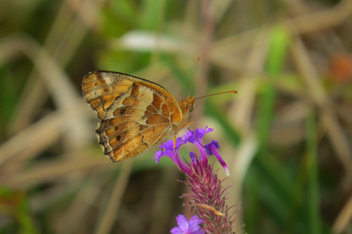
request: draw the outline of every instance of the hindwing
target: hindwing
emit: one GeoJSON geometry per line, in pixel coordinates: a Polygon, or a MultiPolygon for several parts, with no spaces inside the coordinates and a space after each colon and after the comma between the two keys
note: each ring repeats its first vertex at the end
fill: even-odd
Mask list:
{"type": "Polygon", "coordinates": [[[144,79],[120,73],[114,72],[97,71],[87,74],[84,79],[82,87],[84,96],[93,109],[97,112],[99,120],[98,126],[96,131],[99,144],[104,148],[104,154],[108,155],[115,162],[137,155],[161,140],[172,131],[174,126],[179,124],[182,119],[182,113],[179,104],[168,91],[159,85],[144,79]]]}

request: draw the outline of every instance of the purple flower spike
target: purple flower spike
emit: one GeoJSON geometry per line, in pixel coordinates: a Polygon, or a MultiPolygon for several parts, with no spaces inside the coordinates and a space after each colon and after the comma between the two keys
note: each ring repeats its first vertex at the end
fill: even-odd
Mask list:
{"type": "Polygon", "coordinates": [[[202,234],[206,233],[202,230],[200,230],[200,224],[203,223],[203,219],[202,221],[197,215],[194,216],[188,221],[185,216],[181,215],[180,215],[176,218],[178,226],[179,227],[175,227],[171,230],[171,234],[202,234]]]}
{"type": "Polygon", "coordinates": [[[230,174],[227,166],[225,162],[217,150],[220,147],[217,141],[213,140],[212,141],[212,142],[207,144],[205,147],[208,155],[214,155],[224,169],[226,173],[226,176],[229,176],[230,174]]]}
{"type": "Polygon", "coordinates": [[[204,129],[197,129],[194,131],[189,131],[183,138],[178,138],[174,148],[174,142],[170,140],[164,143],[159,147],[163,150],[157,151],[154,158],[158,163],[160,158],[164,156],[171,158],[181,172],[185,174],[186,178],[185,184],[190,187],[190,192],[183,195],[191,198],[190,206],[192,210],[196,212],[199,216],[195,216],[188,221],[185,217],[181,215],[177,217],[177,222],[179,226],[172,229],[171,234],[195,234],[232,233],[232,225],[235,219],[232,215],[237,211],[229,212],[230,208],[226,204],[226,198],[224,195],[224,190],[221,185],[223,180],[219,180],[218,176],[213,170],[213,164],[208,163],[208,155],[214,155],[224,168],[228,176],[229,171],[224,161],[217,150],[219,147],[218,141],[213,141],[205,146],[202,143],[204,134],[214,130],[210,128],[204,129]],[[197,146],[199,153],[190,152],[187,164],[182,160],[178,150],[181,145],[189,142],[197,146]]]}

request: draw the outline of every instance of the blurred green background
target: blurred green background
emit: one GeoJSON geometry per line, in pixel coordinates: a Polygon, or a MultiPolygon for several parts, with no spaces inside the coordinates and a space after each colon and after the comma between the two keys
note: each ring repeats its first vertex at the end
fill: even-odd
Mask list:
{"type": "MultiPolygon", "coordinates": [[[[176,224],[175,217],[179,214],[189,214],[189,206],[181,206],[188,201],[178,198],[188,190],[176,180],[184,178],[167,158],[158,164],[151,160],[158,147],[154,146],[139,156],[119,163],[113,163],[103,155],[94,135],[98,118],[81,96],[81,84],[83,76],[92,70],[113,70],[145,78],[160,84],[171,92],[178,101],[188,96],[196,59],[200,57],[192,93],[196,96],[237,89],[238,95],[226,94],[199,100],[192,116],[196,128],[208,126],[215,129],[208,137],[219,141],[221,154],[229,166],[231,176],[224,182],[224,186],[231,186],[228,190],[228,205],[239,204],[233,230],[243,233],[351,233],[352,199],[352,4],[352,0],[189,0],[51,0],[1,0],[0,8],[0,233],[168,233],[176,224]]],[[[225,178],[224,172],[220,168],[218,177],[225,178]]]]}

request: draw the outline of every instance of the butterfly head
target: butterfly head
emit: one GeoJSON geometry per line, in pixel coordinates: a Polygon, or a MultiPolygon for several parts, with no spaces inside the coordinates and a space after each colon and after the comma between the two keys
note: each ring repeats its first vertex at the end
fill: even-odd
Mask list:
{"type": "Polygon", "coordinates": [[[180,102],[180,106],[182,110],[184,116],[185,115],[190,113],[194,110],[195,106],[195,97],[191,96],[189,96],[185,99],[184,99],[180,102]]]}
{"type": "Polygon", "coordinates": [[[179,102],[179,105],[182,111],[182,115],[181,122],[174,126],[173,131],[176,135],[184,126],[186,126],[188,121],[189,115],[194,109],[195,107],[195,97],[188,96],[187,98],[179,102]]]}

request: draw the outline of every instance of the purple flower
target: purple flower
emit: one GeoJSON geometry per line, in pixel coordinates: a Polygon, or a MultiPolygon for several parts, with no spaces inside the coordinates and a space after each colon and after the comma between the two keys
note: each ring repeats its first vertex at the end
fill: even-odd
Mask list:
{"type": "Polygon", "coordinates": [[[203,223],[203,219],[202,221],[197,215],[194,216],[188,221],[185,216],[181,215],[180,215],[176,218],[178,226],[179,227],[174,227],[171,231],[172,234],[204,234],[204,231],[200,230],[200,224],[203,223]]]}
{"type": "MultiPolygon", "coordinates": [[[[191,197],[191,207],[198,215],[197,219],[203,220],[202,231],[194,232],[189,229],[191,221],[194,217],[189,222],[182,216],[178,216],[177,221],[180,227],[171,230],[171,233],[231,233],[234,218],[232,216],[236,211],[229,214],[229,210],[234,206],[227,207],[225,203],[226,199],[224,194],[226,189],[223,189],[221,185],[222,181],[218,179],[217,174],[213,172],[213,164],[209,164],[208,159],[209,155],[214,155],[223,167],[228,175],[229,171],[225,162],[222,158],[218,151],[219,147],[218,142],[213,140],[208,144],[204,146],[203,141],[204,135],[214,130],[206,127],[206,128],[193,131],[189,131],[182,138],[178,138],[176,142],[176,147],[173,147],[175,143],[171,140],[164,143],[159,147],[163,150],[156,152],[154,159],[158,162],[164,156],[171,158],[181,172],[185,174],[187,179],[184,183],[190,187],[191,193],[182,195],[191,197]],[[189,152],[189,160],[185,163],[181,158],[178,151],[182,144],[191,143],[197,146],[199,153],[189,152]]],[[[199,227],[200,223],[195,226],[199,227]]]]}
{"type": "Polygon", "coordinates": [[[185,140],[185,141],[190,142],[196,144],[202,144],[202,139],[205,134],[213,131],[213,129],[206,126],[204,129],[197,129],[195,130],[196,134],[194,134],[194,131],[189,131],[183,136],[185,140]]]}
{"type": "Polygon", "coordinates": [[[202,139],[203,141],[203,136],[207,133],[211,132],[214,130],[211,128],[206,127],[203,129],[197,129],[194,131],[189,131],[183,136],[185,142],[189,142],[196,145],[198,148],[200,152],[200,155],[202,163],[205,165],[208,163],[208,159],[206,156],[206,152],[203,146],[202,139]]]}
{"type": "Polygon", "coordinates": [[[160,161],[161,157],[165,157],[164,156],[168,157],[173,160],[173,161],[178,167],[181,171],[189,172],[189,168],[185,165],[181,158],[176,154],[181,145],[185,144],[186,142],[180,137],[176,139],[176,146],[174,149],[174,141],[170,140],[169,140],[165,142],[158,147],[162,149],[162,150],[156,152],[154,157],[151,159],[155,159],[157,164],[160,161]]]}
{"type": "Polygon", "coordinates": [[[229,171],[225,162],[220,155],[216,149],[219,148],[219,144],[214,140],[208,144],[204,148],[202,141],[205,134],[213,131],[212,128],[205,127],[204,129],[197,129],[194,131],[188,131],[183,137],[183,139],[180,137],[176,139],[176,146],[174,149],[174,141],[170,140],[165,142],[159,146],[162,150],[156,152],[154,158],[157,164],[162,157],[166,156],[173,160],[173,161],[178,167],[180,171],[186,174],[191,174],[192,164],[196,163],[195,158],[196,154],[190,151],[190,157],[192,160],[190,165],[186,165],[180,157],[178,153],[180,146],[189,142],[197,146],[200,153],[199,159],[200,163],[205,167],[208,163],[208,159],[207,155],[215,155],[216,159],[218,160],[225,170],[227,176],[229,175],[229,171]]]}

